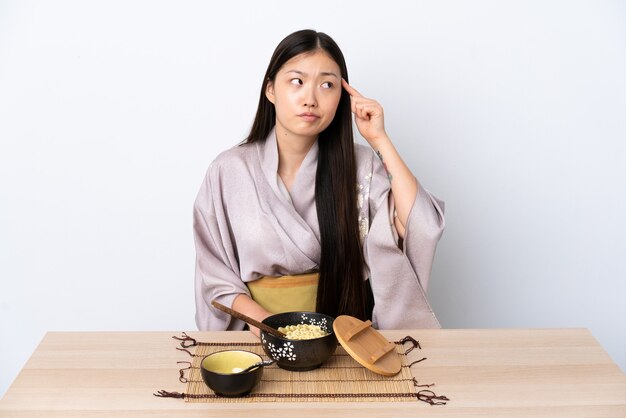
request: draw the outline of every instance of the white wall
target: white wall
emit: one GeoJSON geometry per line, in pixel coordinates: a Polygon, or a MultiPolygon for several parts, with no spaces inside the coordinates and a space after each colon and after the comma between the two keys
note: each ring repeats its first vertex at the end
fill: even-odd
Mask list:
{"type": "Polygon", "coordinates": [[[429,296],[444,327],[588,327],[622,369],[626,369],[626,254],[622,240],[626,232],[626,121],[626,3],[619,1],[535,1],[531,2],[443,1],[382,3],[378,1],[254,2],[66,1],[0,1],[0,395],[7,389],[46,331],[99,330],[194,330],[191,206],[207,165],[217,153],[239,142],[250,128],[262,75],[276,43],[293,30],[310,27],[330,33],[345,51],[353,86],[384,104],[388,131],[421,182],[447,202],[447,227],[438,252],[429,296]]]}

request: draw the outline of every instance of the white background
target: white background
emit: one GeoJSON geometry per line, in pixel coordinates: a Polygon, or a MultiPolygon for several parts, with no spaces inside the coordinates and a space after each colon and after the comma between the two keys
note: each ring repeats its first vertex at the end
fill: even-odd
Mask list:
{"type": "Polygon", "coordinates": [[[384,104],[388,133],[422,184],[447,202],[447,228],[439,247],[429,292],[433,307],[445,328],[538,327],[588,327],[622,369],[626,370],[626,215],[626,1],[418,1],[213,2],[201,1],[0,1],[0,394],[4,393],[47,331],[145,330],[194,330],[192,205],[207,166],[217,153],[239,142],[249,131],[265,69],[276,43],[296,29],[313,28],[331,34],[344,50],[353,86],[384,104]]]}

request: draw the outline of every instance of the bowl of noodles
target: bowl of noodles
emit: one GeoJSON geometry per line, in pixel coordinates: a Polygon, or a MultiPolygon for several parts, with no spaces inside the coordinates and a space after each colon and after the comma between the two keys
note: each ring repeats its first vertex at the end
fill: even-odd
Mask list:
{"type": "Polygon", "coordinates": [[[324,314],[312,312],[285,312],[270,316],[262,322],[287,334],[284,338],[278,337],[261,330],[260,337],[263,348],[267,356],[275,360],[277,365],[285,370],[298,371],[304,371],[316,369],[329,359],[336,349],[338,343],[333,330],[333,324],[334,318],[324,314]]]}

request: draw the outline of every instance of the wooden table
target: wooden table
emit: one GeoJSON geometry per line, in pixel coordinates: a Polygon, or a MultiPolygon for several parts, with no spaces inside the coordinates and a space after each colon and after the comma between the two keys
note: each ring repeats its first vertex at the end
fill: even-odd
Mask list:
{"type": "MultiPolygon", "coordinates": [[[[515,330],[420,330],[384,331],[388,340],[397,340],[410,334],[420,341],[423,350],[414,350],[410,355],[429,359],[412,367],[413,373],[421,383],[437,383],[432,389],[452,399],[444,406],[431,406],[422,402],[285,403],[281,402],[240,404],[188,403],[180,399],[158,398],[152,394],[160,389],[183,392],[186,386],[179,382],[177,361],[185,360],[184,353],[175,350],[179,343],[170,337],[180,332],[105,333],[101,332],[48,333],[0,402],[0,417],[86,417],[119,416],[146,417],[207,417],[211,416],[290,417],[350,416],[369,417],[431,416],[464,417],[506,416],[511,417],[626,417],[626,377],[586,329],[515,330]]],[[[200,341],[255,341],[250,332],[188,332],[200,341]]]]}

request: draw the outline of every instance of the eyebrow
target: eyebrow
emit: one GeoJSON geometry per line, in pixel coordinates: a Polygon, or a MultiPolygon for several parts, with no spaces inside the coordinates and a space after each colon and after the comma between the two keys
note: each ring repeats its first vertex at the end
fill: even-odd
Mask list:
{"type": "MultiPolygon", "coordinates": [[[[334,73],[332,72],[320,72],[320,75],[325,76],[332,76],[338,79],[340,78],[334,73]]],[[[288,70],[287,73],[295,73],[306,76],[307,74],[301,71],[297,70],[288,70]]]]}

